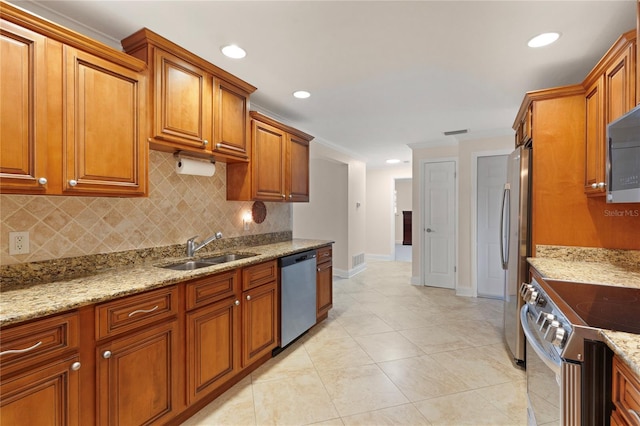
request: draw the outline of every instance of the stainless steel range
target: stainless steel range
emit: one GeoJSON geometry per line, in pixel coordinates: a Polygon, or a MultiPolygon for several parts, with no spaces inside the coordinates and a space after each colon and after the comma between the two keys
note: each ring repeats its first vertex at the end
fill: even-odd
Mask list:
{"type": "Polygon", "coordinates": [[[640,334],[640,289],[633,288],[538,279],[534,278],[530,284],[522,284],[520,293],[525,302],[521,310],[521,321],[526,338],[526,354],[528,413],[530,425],[560,424],[569,426],[576,425],[602,425],[609,424],[610,411],[611,367],[612,352],[603,342],[600,331],[606,329],[640,334]]]}

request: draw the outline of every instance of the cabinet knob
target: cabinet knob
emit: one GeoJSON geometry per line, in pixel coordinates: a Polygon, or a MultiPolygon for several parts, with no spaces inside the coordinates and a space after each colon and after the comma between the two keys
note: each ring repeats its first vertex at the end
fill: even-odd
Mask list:
{"type": "Polygon", "coordinates": [[[79,362],[75,362],[71,365],[71,369],[74,371],[78,371],[81,367],[81,363],[79,362]]]}
{"type": "Polygon", "coordinates": [[[72,179],[73,180],[69,180],[69,184],[71,187],[75,187],[78,183],[77,181],[72,179]]]}
{"type": "Polygon", "coordinates": [[[293,198],[292,194],[289,194],[289,199],[292,199],[293,198]]]}
{"type": "Polygon", "coordinates": [[[38,183],[41,185],[46,185],[48,181],[47,180],[45,177],[41,177],[38,179],[38,183]]]}
{"type": "Polygon", "coordinates": [[[249,295],[247,295],[246,298],[246,300],[251,300],[251,296],[249,295]]]}
{"type": "Polygon", "coordinates": [[[281,194],[281,196],[284,200],[286,197],[286,195],[285,194],[281,194]]]}
{"type": "Polygon", "coordinates": [[[235,306],[239,306],[240,305],[240,301],[238,300],[237,300],[234,302],[235,306]]]}
{"type": "Polygon", "coordinates": [[[606,184],[605,182],[599,182],[597,186],[599,186],[597,187],[601,189],[603,188],[607,185],[606,184]]]}
{"type": "Polygon", "coordinates": [[[107,350],[107,351],[104,352],[102,356],[103,356],[104,359],[108,359],[110,358],[112,354],[111,352],[107,350]]]}
{"type": "Polygon", "coordinates": [[[210,143],[209,142],[208,140],[203,140],[203,145],[206,146],[210,143]]]}
{"type": "Polygon", "coordinates": [[[322,270],[319,268],[317,268],[317,272],[320,272],[322,270]]]}

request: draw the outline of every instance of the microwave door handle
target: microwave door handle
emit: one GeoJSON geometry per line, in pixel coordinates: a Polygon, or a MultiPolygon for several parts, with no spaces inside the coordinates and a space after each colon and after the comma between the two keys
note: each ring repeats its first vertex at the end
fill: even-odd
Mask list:
{"type": "Polygon", "coordinates": [[[502,267],[505,271],[508,267],[509,255],[509,251],[508,251],[510,242],[508,237],[510,237],[508,228],[509,226],[510,197],[510,189],[506,184],[503,193],[501,210],[500,227],[500,248],[502,267]],[[507,214],[505,214],[505,206],[507,210],[507,214]],[[507,240],[505,244],[505,233],[507,240]],[[506,233],[505,230],[505,225],[507,228],[506,233]],[[507,251],[505,253],[505,247],[507,251]]]}

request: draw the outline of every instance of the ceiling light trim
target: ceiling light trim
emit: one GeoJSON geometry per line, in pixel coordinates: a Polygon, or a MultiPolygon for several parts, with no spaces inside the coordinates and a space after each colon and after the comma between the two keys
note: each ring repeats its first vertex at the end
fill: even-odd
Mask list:
{"type": "Polygon", "coordinates": [[[528,46],[532,48],[538,48],[547,46],[557,42],[561,35],[561,32],[546,32],[537,35],[531,38],[527,43],[528,46]]]}
{"type": "Polygon", "coordinates": [[[232,59],[241,59],[245,57],[246,55],[246,51],[237,45],[235,44],[231,44],[224,46],[220,49],[224,56],[225,56],[232,59]]]}

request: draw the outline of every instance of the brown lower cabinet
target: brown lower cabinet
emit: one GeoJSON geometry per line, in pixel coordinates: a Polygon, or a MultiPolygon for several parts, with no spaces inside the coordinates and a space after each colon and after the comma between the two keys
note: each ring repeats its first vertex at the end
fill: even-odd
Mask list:
{"type": "Polygon", "coordinates": [[[613,408],[611,416],[611,425],[640,426],[640,378],[636,375],[615,355],[613,361],[612,396],[613,408]]]}
{"type": "MultiPolygon", "coordinates": [[[[73,311],[3,328],[0,337],[0,418],[3,425],[78,425],[82,424],[125,425],[179,424],[271,357],[272,350],[279,344],[279,300],[277,259],[243,268],[220,273],[166,287],[116,299],[73,311]]],[[[331,264],[330,247],[323,254],[323,264],[331,264]]],[[[330,281],[322,280],[328,290],[329,304],[323,302],[323,310],[330,306],[330,281]]]]}
{"type": "Polygon", "coordinates": [[[317,289],[316,300],[316,317],[318,323],[327,317],[329,311],[332,307],[332,251],[332,246],[326,246],[317,250],[317,261],[316,284],[317,289]]]}
{"type": "Polygon", "coordinates": [[[80,425],[80,371],[81,367],[79,353],[79,315],[75,311],[15,326],[1,331],[0,340],[0,422],[4,425],[80,425]]]}
{"type": "Polygon", "coordinates": [[[137,425],[161,423],[175,414],[174,409],[179,399],[179,389],[177,375],[179,371],[177,363],[179,358],[178,324],[176,320],[171,320],[138,332],[129,334],[97,347],[98,360],[96,376],[97,398],[97,425],[137,425]]]}

